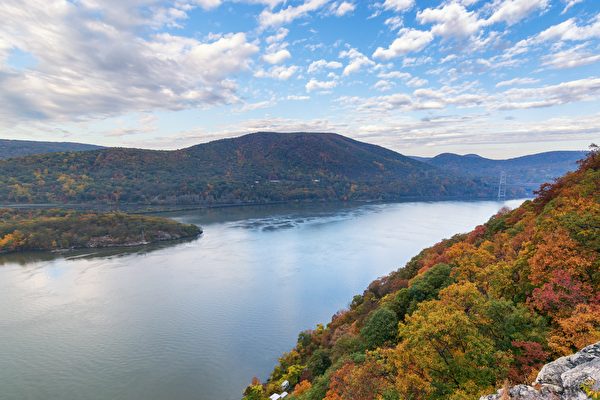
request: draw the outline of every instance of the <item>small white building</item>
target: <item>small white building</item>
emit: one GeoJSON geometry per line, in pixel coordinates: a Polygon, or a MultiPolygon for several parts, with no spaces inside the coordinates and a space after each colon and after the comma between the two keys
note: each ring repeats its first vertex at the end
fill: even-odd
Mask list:
{"type": "Polygon", "coordinates": [[[271,400],[277,400],[281,398],[282,397],[278,394],[275,393],[273,394],[268,398],[271,400]]]}
{"type": "Polygon", "coordinates": [[[288,396],[288,392],[286,391],[285,391],[281,393],[280,398],[281,399],[283,399],[287,397],[288,396]]]}
{"type": "Polygon", "coordinates": [[[282,390],[286,390],[289,386],[289,382],[290,381],[286,380],[282,382],[281,385],[282,390]]]}

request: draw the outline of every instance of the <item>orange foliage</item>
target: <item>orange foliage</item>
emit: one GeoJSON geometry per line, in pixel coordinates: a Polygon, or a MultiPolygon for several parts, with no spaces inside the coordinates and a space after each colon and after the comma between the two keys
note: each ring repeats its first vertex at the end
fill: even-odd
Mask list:
{"type": "Polygon", "coordinates": [[[578,350],[594,342],[600,341],[600,304],[595,304],[591,305],[585,304],[580,304],[571,316],[558,321],[558,326],[552,333],[549,339],[549,345],[557,354],[566,355],[578,350]]]}
{"type": "Polygon", "coordinates": [[[392,387],[392,385],[387,377],[389,373],[386,370],[382,362],[369,356],[365,362],[358,364],[350,362],[345,364],[332,375],[330,381],[329,389],[325,398],[327,400],[339,400],[343,399],[362,400],[372,400],[383,393],[383,391],[392,387]]]}
{"type": "Polygon", "coordinates": [[[298,384],[296,386],[292,394],[295,396],[299,396],[311,389],[312,385],[308,380],[303,380],[298,384]]]}
{"type": "Polygon", "coordinates": [[[530,261],[531,270],[530,279],[534,285],[538,285],[548,282],[550,278],[550,272],[557,269],[568,270],[572,276],[578,277],[581,279],[585,279],[588,270],[593,266],[594,260],[593,256],[587,253],[586,249],[582,249],[577,242],[574,241],[564,229],[556,229],[543,235],[541,242],[537,244],[537,249],[530,261]]]}

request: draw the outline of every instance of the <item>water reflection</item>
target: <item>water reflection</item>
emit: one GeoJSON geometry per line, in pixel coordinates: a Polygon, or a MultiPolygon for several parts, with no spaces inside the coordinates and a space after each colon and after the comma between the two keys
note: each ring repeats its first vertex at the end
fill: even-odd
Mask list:
{"type": "Polygon", "coordinates": [[[142,255],[163,249],[176,247],[179,245],[200,239],[201,237],[161,242],[140,246],[117,247],[92,249],[78,249],[50,252],[46,251],[42,251],[15,253],[0,255],[0,266],[14,264],[24,266],[34,263],[59,259],[70,261],[81,259],[103,258],[122,257],[132,255],[142,255]]]}

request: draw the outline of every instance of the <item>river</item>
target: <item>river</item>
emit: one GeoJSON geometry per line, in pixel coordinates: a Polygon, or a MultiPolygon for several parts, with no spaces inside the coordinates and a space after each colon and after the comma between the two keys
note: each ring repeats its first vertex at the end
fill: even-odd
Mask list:
{"type": "Polygon", "coordinates": [[[332,314],[344,307],[373,280],[398,268],[423,248],[459,232],[466,232],[489,218],[503,206],[516,207],[520,200],[502,202],[488,201],[417,202],[357,205],[284,205],[214,209],[165,214],[177,220],[201,225],[205,233],[197,240],[132,249],[90,250],[60,254],[38,253],[0,256],[0,399],[56,399],[69,400],[106,399],[166,399],[239,400],[243,389],[253,377],[266,378],[282,352],[291,350],[300,331],[329,321],[332,314]]]}

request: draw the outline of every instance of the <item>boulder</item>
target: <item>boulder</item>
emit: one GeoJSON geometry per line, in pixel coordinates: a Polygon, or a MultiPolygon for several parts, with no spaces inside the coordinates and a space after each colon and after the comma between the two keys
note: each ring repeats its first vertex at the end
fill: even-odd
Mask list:
{"type": "MultiPolygon", "coordinates": [[[[600,342],[585,348],[574,354],[560,358],[544,366],[531,386],[525,385],[517,385],[509,388],[509,398],[513,400],[581,400],[589,399],[583,389],[584,385],[594,391],[600,391],[600,342]]],[[[503,400],[503,388],[495,394],[480,397],[480,400],[503,400]]]]}

